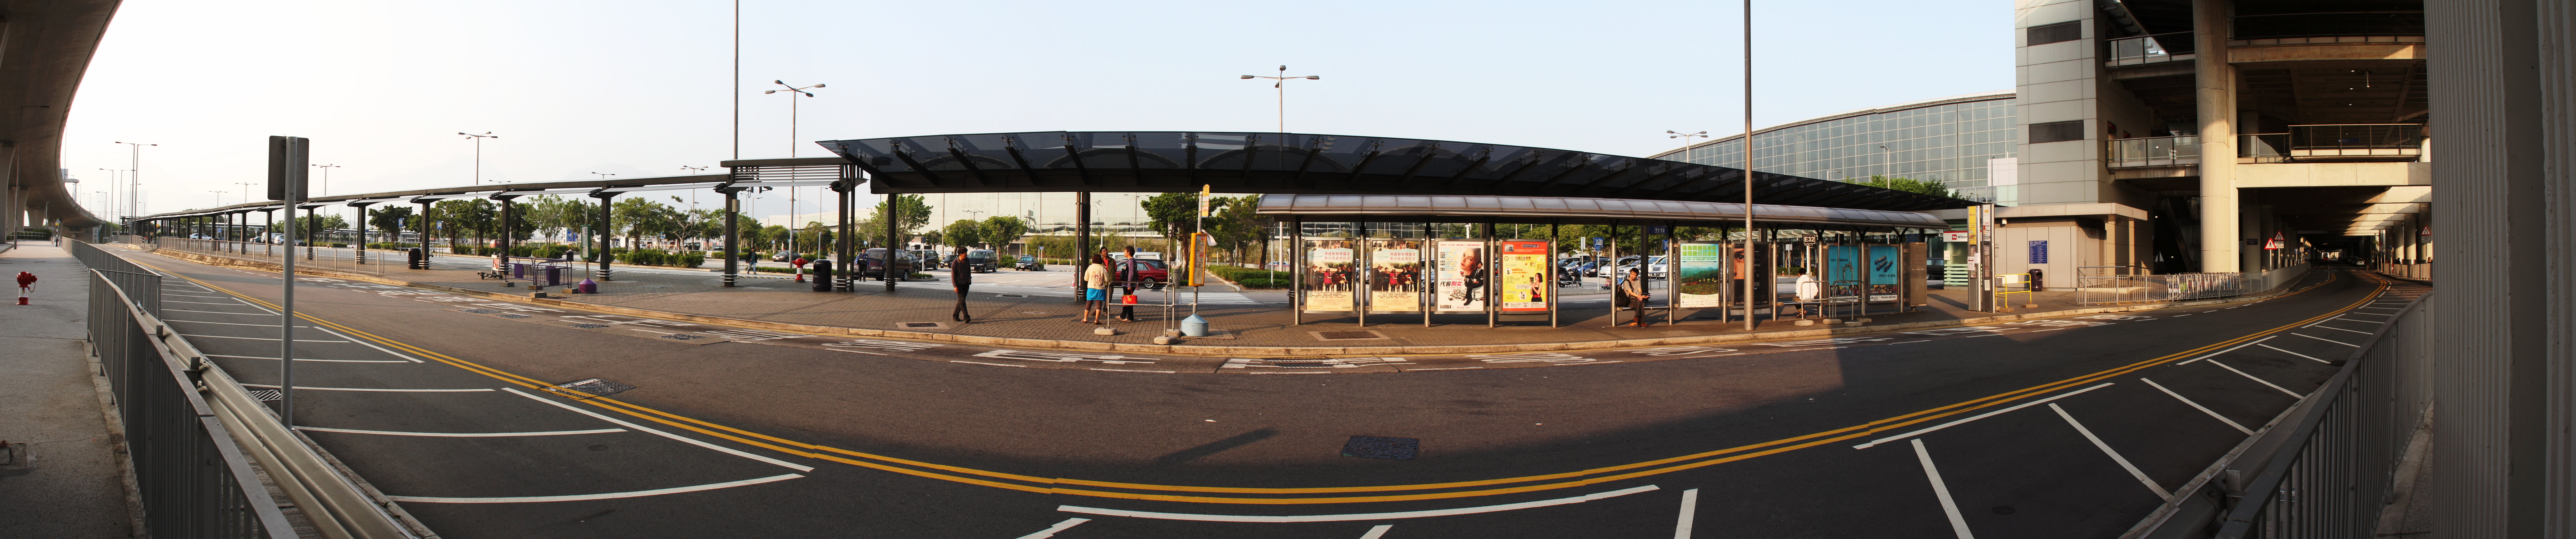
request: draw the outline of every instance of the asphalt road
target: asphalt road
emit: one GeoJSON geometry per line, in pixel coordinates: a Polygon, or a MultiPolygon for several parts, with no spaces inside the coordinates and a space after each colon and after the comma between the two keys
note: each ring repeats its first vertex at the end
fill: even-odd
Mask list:
{"type": "MultiPolygon", "coordinates": [[[[1685,514],[1699,537],[2114,537],[2325,378],[2415,287],[2385,290],[2376,276],[2319,271],[2296,294],[2259,302],[1800,341],[1584,352],[1310,359],[1144,356],[801,335],[575,312],[421,290],[325,279],[300,284],[297,376],[298,425],[444,537],[1544,537],[1672,537],[1685,514]],[[1419,438],[1420,457],[1398,461],[1341,456],[1351,436],[1419,438]],[[578,400],[538,388],[597,378],[637,388],[578,400]]],[[[170,273],[165,316],[243,383],[276,384],[278,276],[137,254],[135,259],[170,273]]]]}

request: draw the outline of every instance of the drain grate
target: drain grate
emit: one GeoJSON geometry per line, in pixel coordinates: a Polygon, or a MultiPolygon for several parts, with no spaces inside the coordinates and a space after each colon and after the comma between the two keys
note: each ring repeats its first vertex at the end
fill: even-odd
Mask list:
{"type": "Polygon", "coordinates": [[[1327,341],[1344,340],[1361,340],[1382,339],[1387,338],[1376,331],[1325,331],[1309,332],[1318,339],[1327,341]]]}
{"type": "Polygon", "coordinates": [[[636,386],[592,378],[543,388],[547,391],[577,399],[587,399],[609,395],[635,389],[636,386]]]}
{"type": "Polygon", "coordinates": [[[282,400],[283,396],[281,390],[273,389],[257,390],[248,391],[249,395],[256,400],[265,402],[282,400]]]}
{"type": "Polygon", "coordinates": [[[1366,436],[1352,436],[1346,443],[1340,455],[1350,457],[1401,460],[1412,460],[1420,453],[1420,444],[1418,438],[1366,436]]]}
{"type": "Polygon", "coordinates": [[[946,327],[945,323],[935,322],[902,322],[895,325],[902,329],[943,329],[946,327]]]}
{"type": "Polygon", "coordinates": [[[706,338],[705,336],[684,334],[669,334],[667,335],[661,335],[660,338],[686,341],[687,340],[692,340],[706,338]]]}
{"type": "Polygon", "coordinates": [[[490,309],[463,309],[462,312],[478,314],[493,314],[498,313],[501,311],[490,309]]]}
{"type": "Polygon", "coordinates": [[[570,327],[586,329],[593,329],[610,327],[606,325],[582,323],[577,323],[575,324],[571,324],[570,327]]]}
{"type": "Polygon", "coordinates": [[[529,318],[529,315],[524,315],[504,313],[497,315],[504,318],[529,318]]]}

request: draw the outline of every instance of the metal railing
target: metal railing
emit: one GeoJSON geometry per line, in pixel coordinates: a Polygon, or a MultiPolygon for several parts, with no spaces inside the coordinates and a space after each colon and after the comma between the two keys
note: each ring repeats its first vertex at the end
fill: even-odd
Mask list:
{"type": "Polygon", "coordinates": [[[2260,277],[2237,273],[2198,273],[2151,275],[2136,274],[2136,268],[2123,266],[2088,266],[2078,268],[2075,284],[2079,293],[2078,305],[2095,305],[2183,301],[2233,296],[2262,291],[2260,277]]]}
{"type": "Polygon", "coordinates": [[[2115,39],[2107,41],[2109,65],[2117,66],[2176,61],[2176,56],[2193,54],[2196,46],[2194,33],[2186,31],[2115,39]]]}
{"type": "Polygon", "coordinates": [[[2128,167],[2185,165],[2200,163],[2200,146],[2197,136],[2169,136],[2120,139],[2108,141],[2108,166],[2113,168],[2128,167]]]}
{"type": "Polygon", "coordinates": [[[151,313],[158,308],[126,291],[130,289],[157,290],[159,276],[93,268],[89,302],[89,334],[119,411],[147,533],[159,537],[259,538],[288,539],[298,535],[260,481],[251,461],[234,445],[235,431],[197,389],[202,368],[169,345],[177,338],[151,313]]]}
{"type": "Polygon", "coordinates": [[[2327,124],[2323,125],[2289,125],[2290,156],[2294,158],[2311,157],[2348,157],[2419,156],[2426,135],[2424,124],[2327,124]]]}
{"type": "Polygon", "coordinates": [[[87,322],[90,340],[122,420],[147,532],[152,537],[297,538],[300,530],[279,508],[294,507],[300,512],[303,531],[334,538],[389,539],[427,536],[416,523],[407,523],[381,494],[361,487],[305,438],[287,429],[268,407],[158,317],[161,276],[87,243],[66,242],[75,257],[91,268],[87,322]],[[271,494],[262,471],[282,496],[271,494]]]}
{"type": "Polygon", "coordinates": [[[2381,523],[2383,510],[2393,499],[2408,447],[2432,406],[2432,305],[2418,297],[2344,360],[2338,372],[2235,453],[2189,491],[2200,495],[2178,497],[2126,536],[2149,538],[2341,538],[2372,537],[2381,523]]]}
{"type": "MultiPolygon", "coordinates": [[[[302,269],[316,269],[381,275],[386,269],[400,269],[406,256],[401,252],[377,249],[363,250],[348,248],[298,246],[293,251],[300,257],[296,265],[302,269]]],[[[283,245],[237,241],[162,237],[151,240],[157,248],[251,261],[277,263],[287,250],[283,245]]]]}

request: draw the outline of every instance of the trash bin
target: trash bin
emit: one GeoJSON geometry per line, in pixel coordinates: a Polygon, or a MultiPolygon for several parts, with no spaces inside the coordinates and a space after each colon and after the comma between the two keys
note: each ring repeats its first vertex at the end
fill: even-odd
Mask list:
{"type": "Polygon", "coordinates": [[[564,284],[560,279],[561,266],[545,266],[544,271],[545,282],[547,286],[559,285],[564,284]]]}
{"type": "Polygon", "coordinates": [[[814,274],[812,281],[812,291],[828,292],[833,289],[833,264],[814,264],[812,270],[814,274]]]}

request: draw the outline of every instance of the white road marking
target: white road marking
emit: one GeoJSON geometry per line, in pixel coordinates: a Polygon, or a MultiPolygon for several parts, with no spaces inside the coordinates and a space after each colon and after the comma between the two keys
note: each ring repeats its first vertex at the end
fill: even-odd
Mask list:
{"type": "Polygon", "coordinates": [[[398,353],[372,343],[350,337],[350,336],[325,328],[316,327],[315,329],[319,329],[332,334],[369,347],[399,358],[416,363],[426,363],[424,361],[406,354],[398,353]]]}
{"type": "Polygon", "coordinates": [[[2246,347],[2258,344],[2276,336],[2267,336],[2262,339],[2260,339],[2233,347],[2225,350],[2204,355],[2194,359],[2175,364],[2182,365],[2195,362],[2246,347]]]}
{"type": "Polygon", "coordinates": [[[2359,346],[2348,343],[2301,334],[2292,333],[2290,334],[2309,338],[2332,343],[2358,348],[2359,346]]]}
{"type": "Polygon", "coordinates": [[[2392,317],[2397,315],[2391,314],[2369,313],[2365,313],[2347,312],[2346,314],[2368,315],[2375,316],[2390,316],[2392,317]]]}
{"type": "Polygon", "coordinates": [[[1863,444],[1852,446],[1856,449],[1865,449],[1891,441],[1908,438],[1953,426],[2043,403],[2052,401],[2106,387],[2113,384],[2108,382],[2042,399],[2033,401],[1959,420],[1898,435],[1882,438],[1863,444]]]}
{"type": "Polygon", "coordinates": [[[1162,370],[1141,370],[1119,369],[1095,368],[1088,368],[1087,370],[1103,371],[1126,372],[1161,373],[1176,373],[1176,371],[1162,370]]]}
{"type": "Polygon", "coordinates": [[[2110,447],[2058,405],[2052,403],[2048,406],[2055,411],[2080,433],[2113,460],[2161,498],[2170,501],[2173,495],[2110,447]]]}
{"type": "Polygon", "coordinates": [[[164,311],[195,312],[202,313],[235,315],[258,316],[275,316],[274,314],[266,313],[238,313],[228,312],[206,311],[201,311],[181,309],[173,309],[165,308],[164,311]]]}
{"type": "MultiPolygon", "coordinates": [[[[163,318],[163,321],[197,323],[226,325],[247,326],[270,328],[275,328],[278,326],[273,324],[254,324],[228,323],[204,321],[182,320],[163,318]]],[[[317,326],[297,326],[298,328],[319,329],[317,326]]]]}
{"type": "MultiPolygon", "coordinates": [[[[750,459],[774,464],[804,472],[813,471],[813,467],[796,464],[725,447],[624,421],[556,401],[521,392],[516,388],[501,388],[505,391],[534,400],[592,417],[638,431],[651,433],[687,443],[750,459]]],[[[790,475],[770,479],[799,477],[790,475]]]]}
{"type": "MultiPolygon", "coordinates": [[[[219,336],[191,334],[180,334],[186,337],[219,338],[253,340],[279,341],[279,339],[273,338],[245,337],[219,336]]],[[[296,342],[346,342],[348,341],[325,340],[317,340],[297,339],[296,342]]]]}
{"type": "Polygon", "coordinates": [[[164,302],[203,304],[230,305],[248,305],[245,303],[238,302],[230,303],[221,303],[199,302],[164,299],[164,302]]]}
{"type": "Polygon", "coordinates": [[[1937,497],[1949,520],[1956,536],[1961,539],[1973,539],[1973,535],[1967,527],[1955,501],[1947,489],[1946,485],[1929,456],[1923,441],[1915,438],[1911,443],[1918,456],[1918,460],[1936,493],[1937,497]]]}
{"type": "Polygon", "coordinates": [[[1384,520],[1485,513],[1587,502],[1660,489],[1655,485],[1643,486],[1565,498],[1508,504],[1450,509],[1378,513],[1350,514],[1273,516],[1267,515],[1226,515],[1169,513],[1095,508],[1064,505],[1058,507],[1058,511],[1091,514],[1172,520],[1227,522],[1327,522],[1369,520],[1384,520]]]}
{"type": "Polygon", "coordinates": [[[1022,536],[1016,539],[1045,539],[1053,537],[1056,533],[1091,520],[1082,518],[1071,518],[1034,533],[1022,536]]]}
{"type": "Polygon", "coordinates": [[[402,502],[445,503],[522,503],[591,500],[638,497],[709,490],[764,483],[804,477],[799,474],[786,474],[762,478],[684,487],[615,493],[579,495],[514,497],[471,498],[387,496],[390,500],[402,502]]]}
{"type": "Polygon", "coordinates": [[[2271,347],[2267,345],[2263,345],[2263,347],[2304,358],[2323,363],[2331,364],[2332,362],[2286,350],[2275,347],[2271,347]]]}
{"type": "Polygon", "coordinates": [[[1381,539],[1387,531],[1391,530],[1394,525],[1378,525],[1373,527],[1368,531],[1359,539],[1381,539]]]}
{"type": "Polygon", "coordinates": [[[1028,365],[1007,364],[1003,364],[980,362],[957,360],[950,360],[950,362],[997,366],[1026,368],[1028,365]]]}
{"type": "Polygon", "coordinates": [[[2211,360],[2210,363],[2233,372],[2267,386],[2280,391],[2291,396],[2295,399],[2300,398],[2304,398],[2304,395],[2291,391],[2229,366],[2227,366],[2215,360],[2211,360]]]}
{"type": "MultiPolygon", "coordinates": [[[[403,389],[381,388],[340,388],[296,386],[297,390],[324,390],[347,391],[394,392],[489,392],[497,390],[488,388],[462,389],[403,389]]],[[[240,383],[244,386],[273,388],[280,387],[275,385],[240,383]]]]}
{"type": "Polygon", "coordinates": [[[2327,326],[2315,325],[2307,326],[2307,327],[2314,328],[2330,329],[2367,334],[2376,334],[2371,332],[2352,330],[2327,326]]]}
{"type": "MultiPolygon", "coordinates": [[[[2329,320],[2338,320],[2377,324],[2386,324],[2388,321],[2367,321],[2337,317],[2329,320]]],[[[2373,313],[2348,313],[2351,314],[2363,314],[2367,315],[2373,313]]]]}
{"type": "Polygon", "coordinates": [[[2251,430],[2203,406],[2145,378],[2140,379],[2159,390],[2210,416],[2219,420],[2248,435],[2254,434],[2251,430]]]}
{"type": "MultiPolygon", "coordinates": [[[[393,360],[341,360],[323,359],[299,358],[295,361],[322,362],[347,362],[370,363],[402,363],[405,361],[393,360]]],[[[248,356],[206,354],[207,357],[221,357],[251,359],[260,359],[275,360],[280,358],[274,357],[248,356]]]]}
{"type": "MultiPolygon", "coordinates": [[[[1447,370],[1457,370],[1480,369],[1484,369],[1484,367],[1451,367],[1447,368],[1422,368],[1402,369],[1408,371],[1424,371],[1447,370]]],[[[1727,354],[1730,355],[1743,355],[1741,354],[1727,354]]],[[[1714,356],[1705,356],[1708,357],[1716,357],[1714,356]]]]}
{"type": "Polygon", "coordinates": [[[627,429],[601,429],[566,431],[505,432],[489,433],[439,433],[384,431],[296,426],[296,430],[366,434],[441,437],[500,437],[561,435],[627,432],[627,429]]]}
{"type": "Polygon", "coordinates": [[[1698,500],[1699,489],[1688,489],[1683,492],[1678,515],[1674,539],[1691,539],[1695,518],[1696,505],[1698,500]]]}

